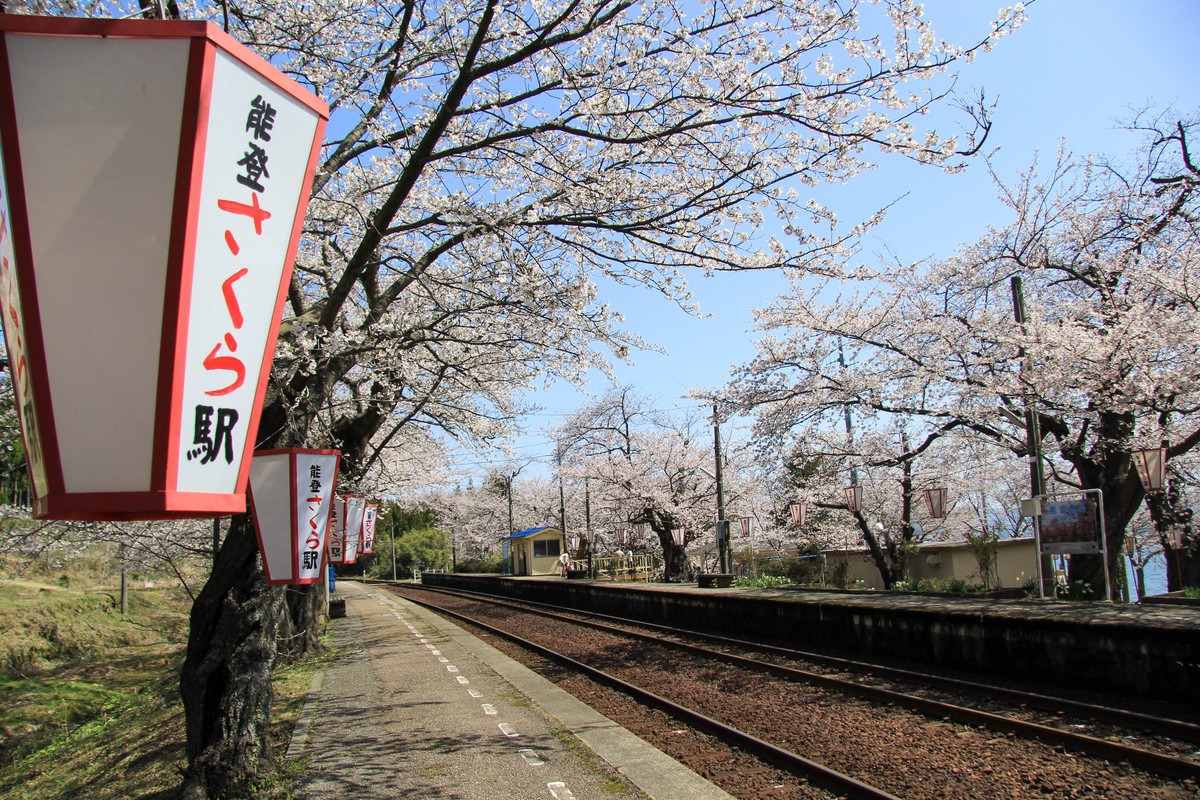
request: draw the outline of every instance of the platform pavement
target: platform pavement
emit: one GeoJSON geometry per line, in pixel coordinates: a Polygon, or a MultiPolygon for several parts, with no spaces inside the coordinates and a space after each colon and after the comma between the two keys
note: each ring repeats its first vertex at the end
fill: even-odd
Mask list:
{"type": "Polygon", "coordinates": [[[297,783],[296,800],[382,800],[394,798],[452,798],[456,800],[500,800],[650,798],[657,800],[732,800],[731,796],[549,682],[452,623],[390,593],[348,581],[339,581],[338,594],[346,599],[347,616],[334,621],[333,642],[339,653],[333,665],[317,675],[288,750],[288,758],[310,758],[297,783]]]}

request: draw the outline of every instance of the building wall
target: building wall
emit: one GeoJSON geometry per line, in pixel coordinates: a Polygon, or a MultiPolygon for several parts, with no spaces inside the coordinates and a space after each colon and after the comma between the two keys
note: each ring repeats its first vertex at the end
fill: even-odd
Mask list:
{"type": "Polygon", "coordinates": [[[533,553],[535,541],[559,540],[560,545],[559,552],[563,551],[566,547],[565,535],[560,531],[554,530],[547,530],[511,541],[514,552],[521,549],[521,556],[514,559],[515,565],[514,570],[515,574],[534,575],[557,575],[561,572],[557,562],[558,555],[534,557],[533,553]]]}
{"type": "MultiPolygon", "coordinates": [[[[908,579],[932,578],[946,581],[960,577],[970,583],[980,583],[977,562],[966,543],[934,543],[921,546],[908,563],[908,579]]],[[[1001,588],[1020,588],[1026,580],[1037,575],[1036,546],[1033,538],[1000,540],[997,545],[997,575],[1001,588]]],[[[883,589],[883,583],[878,571],[866,550],[827,551],[826,575],[830,574],[839,561],[849,561],[849,583],[861,580],[868,588],[883,589]]]]}

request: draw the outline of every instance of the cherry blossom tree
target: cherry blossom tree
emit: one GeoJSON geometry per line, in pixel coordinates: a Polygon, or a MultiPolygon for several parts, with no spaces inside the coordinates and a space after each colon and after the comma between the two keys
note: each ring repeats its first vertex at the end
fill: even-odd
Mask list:
{"type": "MultiPolygon", "coordinates": [[[[1160,119],[1134,122],[1146,134],[1145,145],[1132,164],[1074,158],[1063,151],[1047,176],[1031,170],[998,187],[1014,218],[946,260],[928,264],[898,264],[869,269],[830,263],[829,272],[842,271],[841,282],[800,286],[758,314],[763,335],[756,360],[741,369],[732,387],[746,407],[755,407],[761,430],[778,436],[812,414],[845,409],[918,419],[926,430],[968,431],[1018,455],[1028,454],[1027,420],[1036,419],[1053,491],[1103,490],[1108,565],[1117,582],[1125,528],[1142,501],[1144,491],[1129,461],[1132,449],[1167,443],[1169,459],[1179,458],[1200,444],[1200,421],[1193,412],[1200,397],[1200,362],[1196,357],[1200,318],[1194,267],[1200,242],[1194,223],[1200,174],[1189,151],[1195,123],[1160,119]],[[1014,322],[1013,277],[1022,277],[1028,313],[1025,326],[1014,322]]],[[[1097,557],[1074,556],[1071,579],[1103,587],[1103,565],[1097,557]]]]}
{"type": "MultiPolygon", "coordinates": [[[[520,410],[518,390],[551,377],[575,378],[643,344],[597,294],[601,278],[647,287],[688,310],[687,273],[805,266],[842,248],[846,237],[833,212],[805,196],[816,183],[848,181],[885,153],[951,169],[978,146],[987,128],[986,109],[964,105],[965,132],[948,137],[924,125],[926,113],[951,101],[952,66],[986,49],[1021,23],[1021,6],[1008,9],[968,48],[942,42],[913,0],[866,3],[831,0],[707,0],[694,4],[613,0],[539,2],[327,0],[303,3],[251,0],[237,4],[179,3],[180,14],[213,20],[326,100],[334,110],[316,181],[261,423],[260,446],[332,446],[343,451],[343,481],[356,489],[414,427],[466,441],[503,436],[520,410]]],[[[232,794],[246,788],[263,758],[281,591],[264,587],[250,521],[239,516],[224,541],[213,576],[197,599],[181,683],[187,717],[189,798],[232,794]]],[[[101,1],[83,13],[155,15],[155,7],[101,1]]],[[[73,4],[6,2],[6,10],[80,13],[73,4]]]]}
{"type": "Polygon", "coordinates": [[[563,472],[575,480],[588,482],[594,508],[602,508],[614,525],[645,525],[659,543],[667,571],[664,577],[669,580],[688,580],[695,570],[685,553],[689,543],[712,533],[716,512],[716,489],[713,474],[714,457],[711,428],[695,416],[663,411],[628,387],[619,387],[590,402],[562,421],[556,434],[563,472]],[[682,545],[674,539],[682,531],[682,545]]]}

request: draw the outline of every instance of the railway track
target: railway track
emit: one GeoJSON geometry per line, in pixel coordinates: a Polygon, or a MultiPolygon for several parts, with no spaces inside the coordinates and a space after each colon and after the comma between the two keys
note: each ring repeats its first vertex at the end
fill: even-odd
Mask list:
{"type": "Polygon", "coordinates": [[[1187,720],[1164,720],[1114,708],[1101,708],[956,680],[937,680],[903,670],[612,618],[601,621],[575,613],[469,593],[425,587],[394,592],[514,641],[540,655],[723,739],[794,776],[845,797],[1195,797],[1200,765],[1194,756],[1200,728],[1187,720]],[[972,698],[986,689],[988,704],[1008,703],[1008,710],[987,710],[928,696],[932,692],[972,698]],[[1157,751],[1131,745],[1122,738],[1152,730],[1157,751]],[[1060,720],[1060,727],[1027,720],[1031,706],[1060,720]],[[1076,732],[1072,726],[1104,726],[1105,738],[1076,732]],[[855,717],[854,727],[830,722],[855,717]]]}

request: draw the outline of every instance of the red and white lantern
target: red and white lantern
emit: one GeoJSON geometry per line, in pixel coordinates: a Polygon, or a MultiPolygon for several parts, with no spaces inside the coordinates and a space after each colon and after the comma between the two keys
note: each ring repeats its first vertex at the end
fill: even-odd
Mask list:
{"type": "Polygon", "coordinates": [[[947,510],[948,489],[943,487],[932,487],[924,490],[928,508],[931,517],[937,519],[945,518],[947,510]]]}
{"type": "Polygon", "coordinates": [[[268,585],[320,583],[322,577],[322,563],[329,531],[340,453],[334,450],[283,449],[256,452],[253,456],[249,482],[252,512],[268,585]]]}
{"type": "Polygon", "coordinates": [[[1163,489],[1167,456],[1167,447],[1141,449],[1132,453],[1133,462],[1140,479],[1146,492],[1157,492],[1163,489]]]}
{"type": "Polygon", "coordinates": [[[753,535],[753,519],[749,516],[739,516],[738,521],[742,538],[751,538],[753,535]]]}
{"type": "Polygon", "coordinates": [[[53,18],[0,14],[0,305],[34,501],[34,516],[55,519],[161,519],[225,515],[243,511],[252,452],[277,332],[328,109],[320,100],[212,25],[202,22],[53,18]]]}
{"type": "Polygon", "coordinates": [[[345,526],[344,497],[335,496],[332,506],[330,532],[328,538],[327,550],[330,564],[344,564],[345,544],[345,526]]]}
{"type": "Polygon", "coordinates": [[[645,536],[646,523],[642,522],[633,524],[633,529],[634,535],[637,541],[640,542],[644,540],[645,536]]]}
{"type": "Polygon", "coordinates": [[[376,529],[376,523],[378,511],[378,503],[367,503],[365,507],[362,528],[362,538],[363,544],[362,553],[365,555],[373,554],[376,529]]]}
{"type": "Polygon", "coordinates": [[[343,564],[353,564],[357,559],[362,549],[362,529],[366,506],[366,498],[361,495],[349,495],[344,500],[342,519],[344,519],[343,564]]]}
{"type": "Polygon", "coordinates": [[[686,529],[682,528],[676,528],[671,531],[673,542],[678,547],[683,547],[686,541],[686,529]]]}
{"type": "Polygon", "coordinates": [[[789,504],[789,508],[793,522],[796,526],[803,527],[806,523],[807,501],[797,501],[789,504]]]}
{"type": "Polygon", "coordinates": [[[844,487],[844,491],[846,500],[847,508],[852,512],[856,512],[861,508],[862,490],[862,485],[852,485],[854,486],[844,487]]]}

